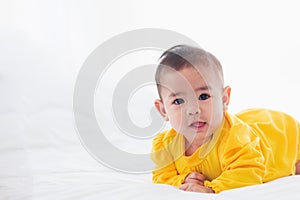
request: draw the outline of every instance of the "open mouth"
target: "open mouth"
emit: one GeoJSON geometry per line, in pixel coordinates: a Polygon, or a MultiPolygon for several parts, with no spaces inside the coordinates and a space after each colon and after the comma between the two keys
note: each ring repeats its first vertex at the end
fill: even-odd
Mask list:
{"type": "Polygon", "coordinates": [[[189,126],[193,128],[199,129],[203,128],[206,124],[206,122],[194,122],[189,126]]]}

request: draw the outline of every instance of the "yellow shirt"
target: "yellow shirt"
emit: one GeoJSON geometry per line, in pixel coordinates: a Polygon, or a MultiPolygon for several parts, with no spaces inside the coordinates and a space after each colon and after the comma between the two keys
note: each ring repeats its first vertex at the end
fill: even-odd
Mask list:
{"type": "Polygon", "coordinates": [[[178,133],[173,129],[161,133],[156,136],[153,141],[153,149],[151,157],[156,166],[154,170],[152,179],[154,183],[169,184],[179,186],[183,183],[186,176],[190,173],[195,171],[203,173],[207,178],[203,185],[211,187],[217,193],[229,189],[245,186],[263,183],[281,177],[295,174],[295,164],[300,158],[300,124],[290,116],[281,112],[264,109],[252,109],[239,113],[234,116],[226,112],[222,124],[214,134],[210,141],[205,143],[190,156],[185,156],[184,136],[178,133]]]}

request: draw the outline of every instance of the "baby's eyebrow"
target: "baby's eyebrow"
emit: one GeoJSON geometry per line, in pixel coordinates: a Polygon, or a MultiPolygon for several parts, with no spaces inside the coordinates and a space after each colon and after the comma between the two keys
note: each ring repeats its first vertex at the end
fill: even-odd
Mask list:
{"type": "MultiPolygon", "coordinates": [[[[211,87],[209,86],[202,86],[197,88],[196,87],[195,92],[202,91],[206,91],[211,89],[211,87]]],[[[185,94],[184,92],[178,92],[176,93],[171,93],[169,96],[170,98],[178,96],[185,94]]]]}
{"type": "Polygon", "coordinates": [[[202,86],[200,87],[195,89],[195,91],[201,91],[206,90],[204,91],[208,90],[211,90],[211,87],[209,86],[202,86]]]}
{"type": "Polygon", "coordinates": [[[183,94],[183,92],[180,92],[176,93],[172,93],[168,96],[171,98],[171,97],[175,97],[183,94]]]}

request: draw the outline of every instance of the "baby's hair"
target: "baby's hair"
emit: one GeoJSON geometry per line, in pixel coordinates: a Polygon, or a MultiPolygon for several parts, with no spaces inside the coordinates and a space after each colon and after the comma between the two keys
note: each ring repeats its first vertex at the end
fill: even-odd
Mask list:
{"type": "Polygon", "coordinates": [[[187,67],[194,67],[198,65],[211,68],[212,70],[219,78],[222,84],[224,84],[223,72],[221,64],[215,56],[201,48],[187,45],[177,45],[167,50],[160,56],[159,61],[158,67],[156,71],[155,78],[159,94],[160,96],[160,85],[161,79],[164,69],[168,69],[167,68],[179,71],[187,67]]]}

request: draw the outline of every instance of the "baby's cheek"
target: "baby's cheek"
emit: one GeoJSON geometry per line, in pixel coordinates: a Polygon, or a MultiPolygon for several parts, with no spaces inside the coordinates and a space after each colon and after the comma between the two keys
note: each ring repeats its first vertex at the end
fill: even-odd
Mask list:
{"type": "Polygon", "coordinates": [[[174,128],[177,132],[182,132],[180,131],[183,127],[183,125],[181,119],[182,118],[177,118],[173,117],[174,118],[170,119],[170,123],[173,129],[174,128]]]}

